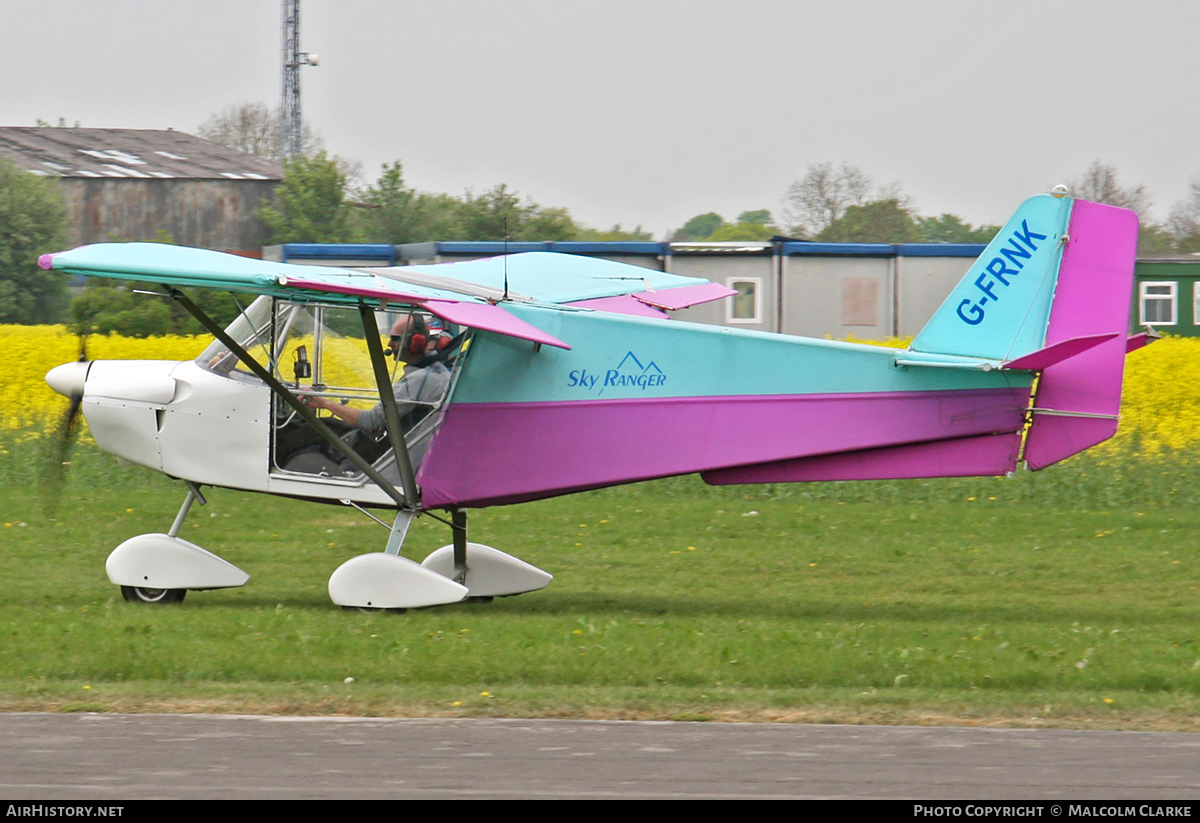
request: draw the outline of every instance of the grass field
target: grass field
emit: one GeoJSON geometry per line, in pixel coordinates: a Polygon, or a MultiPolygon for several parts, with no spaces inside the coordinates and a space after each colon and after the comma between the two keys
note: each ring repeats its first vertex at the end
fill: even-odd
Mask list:
{"type": "MultiPolygon", "coordinates": [[[[474,513],[471,535],[556,574],[550,588],[522,597],[391,615],[342,612],[327,599],[327,577],[346,558],[382,547],[387,532],[355,511],[210,489],[208,507],[194,507],[183,534],[252,573],[245,589],[191,593],[178,608],[127,605],[103,573],[111,549],[131,535],[168,529],[184,493],[179,484],[140,468],[121,469],[82,440],[57,517],[49,518],[40,495],[40,443],[65,405],[41,380],[48,368],[74,358],[79,344],[61,328],[0,326],[0,340],[15,366],[0,398],[0,710],[273,712],[312,714],[539,716],[983,724],[1091,728],[1200,729],[1196,532],[1200,519],[1200,338],[1165,340],[1128,357],[1121,432],[1111,442],[1047,471],[1008,478],[706,488],[697,478],[681,478],[474,513]]],[[[194,357],[207,342],[198,338],[131,339],[95,336],[87,344],[92,358],[178,358],[194,357]]],[[[425,517],[414,525],[405,553],[416,558],[449,541],[447,528],[425,517]]]]}
{"type": "MultiPolygon", "coordinates": [[[[12,438],[0,457],[0,575],[0,710],[191,711],[322,714],[660,718],[971,724],[1200,730],[1196,533],[1200,482],[1191,459],[1172,452],[1152,459],[1080,458],[1038,474],[999,479],[711,488],[684,477],[473,514],[472,538],[513,553],[557,575],[549,589],[521,597],[391,615],[342,612],[329,602],[325,586],[332,569],[350,556],[381,548],[386,531],[354,511],[212,489],[208,507],[194,507],[183,534],[252,573],[245,589],[191,593],[181,606],[149,607],[125,603],[103,574],[104,557],[132,534],[166,530],[182,497],[181,485],[82,448],[56,520],[47,519],[31,476],[36,444],[12,438]]],[[[405,553],[416,558],[449,541],[447,527],[423,517],[412,530],[405,553]]]]}

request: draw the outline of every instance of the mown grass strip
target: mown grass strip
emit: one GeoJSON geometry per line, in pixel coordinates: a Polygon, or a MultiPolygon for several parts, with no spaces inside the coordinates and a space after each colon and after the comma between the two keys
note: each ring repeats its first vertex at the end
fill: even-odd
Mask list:
{"type": "MultiPolygon", "coordinates": [[[[1196,728],[1200,675],[1196,571],[1197,484],[1189,455],[1107,462],[1085,457],[1036,475],[1013,478],[709,489],[690,477],[476,512],[472,538],[505,549],[556,574],[550,589],[516,598],[391,615],[346,613],[330,605],[324,588],[331,570],[348,557],[380,548],[387,532],[351,510],[218,490],[188,518],[184,534],[253,574],[245,589],[191,593],[179,608],[127,605],[103,574],[104,557],[130,535],[166,529],[183,494],[179,485],[140,469],[116,469],[110,459],[83,447],[57,521],[43,518],[34,483],[1,484],[0,707],[12,710],[277,712],[309,714],[442,715],[790,720],[812,722],[958,723],[1103,728],[1196,728]]],[[[417,558],[450,540],[446,527],[424,518],[415,524],[406,553],[417,558]]],[[[10,479],[33,470],[33,445],[17,443],[0,466],[10,479]]]]}

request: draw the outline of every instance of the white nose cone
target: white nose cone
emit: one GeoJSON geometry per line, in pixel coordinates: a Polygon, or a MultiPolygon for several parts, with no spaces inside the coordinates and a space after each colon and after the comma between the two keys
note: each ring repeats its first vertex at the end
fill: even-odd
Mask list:
{"type": "Polygon", "coordinates": [[[85,381],[90,363],[86,361],[78,361],[64,364],[57,367],[48,372],[45,378],[48,385],[58,393],[67,397],[72,397],[82,395],[85,381]]]}

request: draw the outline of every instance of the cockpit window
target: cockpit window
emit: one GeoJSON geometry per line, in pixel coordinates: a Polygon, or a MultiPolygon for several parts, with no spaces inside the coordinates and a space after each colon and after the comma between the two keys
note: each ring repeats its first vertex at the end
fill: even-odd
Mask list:
{"type": "Polygon", "coordinates": [[[368,407],[378,402],[377,386],[358,309],[340,307],[302,306],[280,302],[276,321],[276,370],[280,379],[308,392],[345,397],[350,405],[368,407]]]}
{"type": "MultiPolygon", "coordinates": [[[[225,330],[259,363],[284,381],[320,392],[347,392],[364,400],[377,401],[376,383],[365,341],[360,317],[356,309],[302,305],[261,296],[249,305],[225,330]],[[296,365],[299,361],[310,364],[298,371],[296,365]]],[[[219,340],[207,347],[197,360],[202,367],[221,374],[254,379],[244,363],[219,340]]]]}
{"type": "MultiPolygon", "coordinates": [[[[272,300],[264,295],[256,299],[227,327],[226,332],[260,363],[267,364],[270,350],[272,313],[272,300]]],[[[220,374],[230,374],[236,370],[249,374],[236,356],[220,340],[214,340],[195,361],[202,367],[220,374]]]]}
{"type": "MultiPolygon", "coordinates": [[[[392,459],[385,417],[358,310],[353,308],[286,304],[280,300],[275,325],[275,360],[278,377],[303,395],[314,396],[311,405],[320,417],[365,459],[376,464],[389,478],[394,469],[384,469],[392,459]]],[[[436,413],[449,391],[455,360],[465,352],[465,337],[456,337],[461,330],[420,311],[376,312],[377,325],[402,428],[414,463],[418,463],[425,445],[441,421],[436,413]]],[[[347,478],[358,476],[358,471],[337,449],[326,443],[285,404],[276,404],[272,455],[273,471],[347,478]]]]}

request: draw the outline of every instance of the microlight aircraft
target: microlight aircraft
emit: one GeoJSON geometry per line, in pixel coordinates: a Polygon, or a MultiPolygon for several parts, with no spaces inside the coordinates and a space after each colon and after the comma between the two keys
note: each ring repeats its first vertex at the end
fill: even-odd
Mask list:
{"type": "Polygon", "coordinates": [[[188,492],[170,530],[125,540],[107,559],[107,575],[131,601],[175,603],[188,591],[242,586],[250,575],[178,534],[190,507],[209,485],[345,505],[394,511],[385,548],[345,561],[329,578],[329,597],[346,608],[405,609],[519,594],[547,586],[551,575],[508,554],[467,539],[467,510],[693,472],[714,485],[838,480],[1005,475],[1022,461],[1036,471],[1107,439],[1116,433],[1125,354],[1148,341],[1148,334],[1126,337],[1138,227],[1134,213],[1054,193],[1027,199],[905,350],[685,323],[670,319],[669,311],[732,295],[731,289],[706,281],[581,256],[531,253],[429,266],[359,269],[278,264],[194,249],[142,243],[92,245],[40,258],[42,269],[152,283],[197,318],[217,338],[195,361],[82,361],[57,367],[46,376],[51,388],[79,402],[99,448],[182,481],[188,492]],[[445,328],[443,346],[409,366],[410,376],[431,367],[449,374],[437,396],[399,403],[381,339],[379,319],[416,313],[445,328]],[[400,555],[410,522],[425,513],[451,525],[452,542],[418,563],[400,555]],[[227,330],[220,327],[182,291],[188,287],[257,295],[227,330]],[[316,414],[307,394],[373,411],[387,422],[378,439],[316,414]],[[326,456],[319,468],[297,458],[297,442],[326,456]]]}

